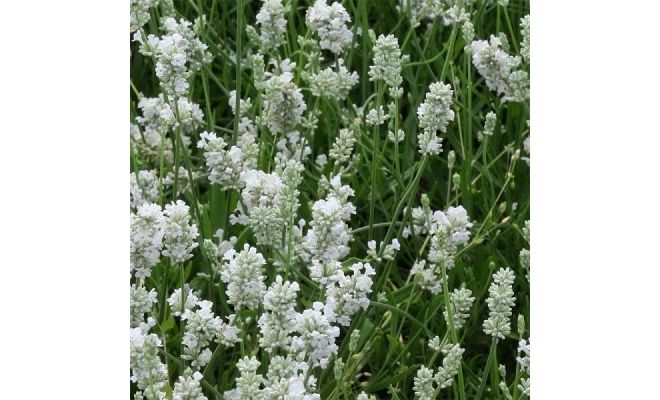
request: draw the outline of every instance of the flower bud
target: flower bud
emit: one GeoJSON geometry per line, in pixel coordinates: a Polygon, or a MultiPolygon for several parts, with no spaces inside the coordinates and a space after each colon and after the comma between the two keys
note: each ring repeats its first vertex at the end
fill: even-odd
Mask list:
{"type": "Polygon", "coordinates": [[[334,366],[334,375],[336,380],[339,381],[343,375],[344,363],[342,359],[343,358],[338,357],[335,361],[334,366]]]}
{"type": "Polygon", "coordinates": [[[352,354],[353,353],[357,350],[358,343],[360,336],[360,330],[356,329],[351,333],[349,341],[349,350],[352,354]]]}
{"type": "Polygon", "coordinates": [[[518,328],[518,333],[519,337],[523,337],[525,333],[525,327],[526,329],[525,322],[525,318],[523,314],[519,314],[518,316],[518,320],[517,324],[518,328]]]}
{"type": "Polygon", "coordinates": [[[461,178],[460,174],[456,173],[454,173],[452,177],[452,180],[454,187],[458,188],[459,187],[461,182],[461,178]]]}
{"type": "Polygon", "coordinates": [[[426,214],[427,213],[428,213],[430,209],[430,201],[428,196],[425,192],[421,197],[421,201],[422,207],[426,214]]]}

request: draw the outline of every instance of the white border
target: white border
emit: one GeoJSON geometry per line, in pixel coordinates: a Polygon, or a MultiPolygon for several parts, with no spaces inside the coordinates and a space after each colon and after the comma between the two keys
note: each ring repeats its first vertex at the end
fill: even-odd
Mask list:
{"type": "Polygon", "coordinates": [[[532,2],[532,148],[532,311],[533,370],[532,389],[534,399],[648,399],[657,397],[657,377],[660,352],[657,321],[659,269],[658,236],[660,196],[658,127],[660,82],[659,46],[658,3],[649,1],[608,2],[555,0],[532,2]]]}
{"type": "Polygon", "coordinates": [[[129,396],[128,295],[129,232],[128,193],[129,54],[127,49],[129,18],[128,1],[3,1],[1,22],[2,52],[0,68],[2,188],[0,192],[2,215],[0,219],[1,279],[0,298],[3,309],[0,333],[3,347],[0,365],[1,398],[10,399],[124,399],[129,396]]]}

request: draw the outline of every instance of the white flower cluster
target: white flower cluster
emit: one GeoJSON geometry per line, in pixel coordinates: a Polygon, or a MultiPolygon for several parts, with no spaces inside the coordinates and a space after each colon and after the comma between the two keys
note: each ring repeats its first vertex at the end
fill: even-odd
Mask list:
{"type": "Polygon", "coordinates": [[[461,361],[464,350],[457,344],[448,344],[443,347],[441,351],[445,356],[443,360],[443,365],[439,368],[434,377],[434,379],[437,383],[440,389],[448,388],[451,385],[453,376],[457,374],[461,361]]]}
{"type": "Polygon", "coordinates": [[[305,251],[304,260],[311,260],[310,277],[320,284],[325,285],[330,277],[334,276],[340,268],[338,261],[347,255],[349,250],[348,243],[353,237],[346,222],[356,213],[356,207],[347,199],[355,193],[348,185],[342,185],[338,175],[331,178],[329,182],[329,192],[326,198],[316,201],[312,207],[312,220],[304,239],[303,246],[305,251]]]}
{"type": "MultiPolygon", "coordinates": [[[[408,10],[408,5],[410,5],[411,21],[414,25],[418,25],[423,20],[433,21],[442,16],[445,27],[453,23],[460,22],[465,18],[469,18],[469,14],[466,14],[463,9],[458,9],[459,0],[399,0],[398,8],[401,13],[406,13],[408,10]]],[[[464,6],[469,6],[476,0],[461,0],[460,4],[464,6]]]]}
{"type": "Polygon", "coordinates": [[[234,400],[253,399],[276,400],[284,399],[291,400],[320,400],[320,396],[314,392],[316,381],[314,377],[309,375],[308,364],[292,359],[289,354],[285,357],[278,355],[271,358],[266,377],[256,372],[261,363],[254,357],[244,357],[238,361],[237,365],[240,375],[236,380],[236,388],[226,392],[223,396],[225,400],[234,400]]]}
{"type": "Polygon", "coordinates": [[[322,153],[318,155],[315,160],[315,164],[321,169],[323,169],[326,164],[327,166],[327,162],[328,164],[327,155],[322,153]]]}
{"type": "Polygon", "coordinates": [[[522,39],[520,53],[525,63],[530,63],[530,16],[529,14],[521,18],[520,23],[522,39]]]}
{"type": "MultiPolygon", "coordinates": [[[[519,254],[519,258],[521,267],[526,271],[526,277],[529,282],[530,276],[530,249],[522,248],[519,254]]],[[[523,235],[529,246],[530,240],[530,220],[525,221],[525,227],[521,230],[523,231],[523,235]]]]}
{"type": "Polygon", "coordinates": [[[449,387],[453,383],[453,378],[458,372],[464,350],[457,344],[447,344],[440,350],[444,354],[443,365],[434,373],[433,369],[424,366],[420,367],[414,380],[413,390],[416,399],[425,400],[432,400],[436,398],[439,390],[449,387]]]}
{"type": "Polygon", "coordinates": [[[312,7],[308,8],[306,15],[306,21],[307,25],[310,29],[318,34],[320,41],[320,48],[329,50],[336,55],[341,54],[346,47],[352,42],[352,33],[347,26],[351,21],[350,17],[345,8],[339,2],[334,2],[328,7],[326,0],[316,0],[312,7]]]}
{"type": "Polygon", "coordinates": [[[160,82],[161,86],[166,93],[168,97],[175,98],[186,95],[189,86],[188,79],[190,75],[190,71],[186,68],[186,53],[187,41],[180,34],[166,35],[160,38],[150,34],[145,43],[139,31],[135,33],[135,40],[142,44],[140,50],[143,54],[153,56],[156,61],[156,75],[160,82]]]}
{"type": "Polygon", "coordinates": [[[433,20],[442,15],[444,5],[442,0],[399,0],[399,4],[398,6],[401,13],[408,13],[408,7],[410,5],[411,21],[414,25],[418,25],[420,21],[427,19],[429,20],[433,20]]]}
{"type": "Polygon", "coordinates": [[[246,308],[255,311],[263,299],[266,289],[264,282],[263,267],[266,263],[262,254],[258,252],[255,248],[246,243],[242,251],[238,252],[232,249],[226,252],[223,257],[226,262],[221,273],[221,280],[227,284],[226,291],[228,299],[228,303],[233,305],[237,311],[246,308]]]}
{"type": "Polygon", "coordinates": [[[405,134],[403,130],[402,129],[398,129],[396,133],[394,131],[390,130],[388,131],[388,135],[387,137],[390,142],[395,143],[401,143],[405,138],[405,134]]]}
{"type": "Polygon", "coordinates": [[[158,174],[156,170],[140,170],[137,174],[133,171],[130,175],[130,206],[131,210],[137,210],[137,207],[145,203],[154,203],[157,201],[159,193],[158,180],[158,174]]]}
{"type": "Polygon", "coordinates": [[[309,83],[312,94],[317,97],[322,97],[337,101],[341,101],[347,98],[350,91],[359,81],[358,75],[356,71],[350,72],[344,65],[344,60],[340,58],[338,61],[338,68],[329,67],[309,76],[309,83]]]}
{"type": "Polygon", "coordinates": [[[472,60],[474,65],[481,76],[484,77],[487,87],[491,90],[503,96],[501,100],[506,101],[523,102],[529,98],[529,74],[522,69],[518,69],[522,61],[521,57],[515,57],[510,55],[501,48],[502,44],[502,40],[494,35],[491,35],[489,41],[482,40],[472,41],[471,46],[472,60]]]}
{"type": "MultiPolygon", "coordinates": [[[[186,321],[185,332],[182,341],[184,348],[181,358],[185,360],[191,361],[191,366],[197,370],[205,365],[210,361],[211,355],[211,351],[208,347],[212,341],[219,333],[223,325],[220,317],[215,316],[212,310],[212,303],[209,301],[199,301],[196,305],[198,309],[187,310],[181,315],[181,319],[186,321]]],[[[182,307],[178,304],[175,308],[182,307]]]]}
{"type": "Polygon", "coordinates": [[[279,348],[284,350],[288,349],[291,339],[289,335],[295,331],[295,320],[297,314],[295,310],[296,300],[297,294],[300,289],[297,282],[283,281],[282,277],[278,275],[275,280],[268,289],[263,298],[263,305],[265,312],[259,317],[258,324],[260,329],[261,335],[259,339],[260,346],[270,353],[279,348]]]}
{"type": "MultiPolygon", "coordinates": [[[[244,99],[242,97],[239,101],[240,105],[240,113],[239,117],[245,117],[250,115],[250,110],[252,107],[252,101],[249,97],[244,99]]],[[[236,90],[231,90],[229,93],[228,105],[230,106],[233,115],[236,116],[236,97],[237,95],[236,90]]]]}
{"type": "Polygon", "coordinates": [[[150,327],[155,323],[152,319],[151,323],[143,324],[130,330],[130,357],[131,381],[137,384],[138,389],[142,391],[142,396],[148,400],[160,400],[165,399],[165,394],[164,389],[167,384],[168,379],[167,368],[162,362],[158,354],[159,349],[162,345],[161,339],[155,334],[148,334],[150,327]]]}
{"type": "Polygon", "coordinates": [[[450,85],[439,82],[435,82],[430,85],[424,101],[417,109],[417,113],[419,120],[419,124],[422,131],[418,136],[419,150],[421,154],[436,155],[442,151],[442,138],[436,136],[436,130],[445,133],[449,122],[454,120],[455,115],[453,110],[451,109],[453,92],[450,85]]]}
{"type": "Polygon", "coordinates": [[[470,221],[466,211],[462,206],[454,207],[450,206],[446,212],[438,211],[434,212],[433,216],[431,238],[428,260],[433,263],[444,263],[449,270],[454,267],[454,256],[459,246],[467,243],[470,238],[470,230],[473,225],[470,221]]]}
{"type": "Polygon", "coordinates": [[[130,288],[130,327],[133,328],[137,327],[144,322],[144,314],[149,313],[157,302],[157,292],[153,289],[148,291],[144,286],[133,283],[130,288]]]}
{"type": "Polygon", "coordinates": [[[530,137],[528,137],[524,140],[523,144],[525,153],[527,154],[527,157],[522,157],[522,159],[526,162],[529,167],[530,163],[530,141],[530,137]]]}
{"type": "Polygon", "coordinates": [[[164,212],[157,204],[147,203],[139,206],[136,213],[131,213],[130,258],[130,264],[131,270],[137,278],[149,277],[152,269],[160,260],[161,255],[169,257],[173,263],[182,263],[192,257],[192,251],[199,245],[195,240],[198,235],[197,226],[190,223],[189,208],[182,200],[166,205],[164,212]]]}
{"type": "Polygon", "coordinates": [[[134,32],[134,40],[140,43],[140,52],[145,55],[153,57],[156,63],[155,70],[161,86],[170,100],[185,96],[189,88],[188,80],[192,71],[198,70],[210,62],[212,57],[207,50],[207,46],[198,39],[195,33],[190,27],[191,23],[183,19],[177,21],[171,17],[165,17],[163,21],[163,30],[167,33],[160,38],[150,33],[145,41],[141,31],[134,32]]]}
{"type": "Polygon", "coordinates": [[[259,42],[262,51],[267,52],[279,48],[285,41],[286,28],[285,9],[281,0],[265,0],[256,17],[256,23],[260,25],[260,38],[259,42]]]}
{"type": "Polygon", "coordinates": [[[471,44],[474,40],[475,36],[474,26],[469,19],[461,25],[461,33],[465,44],[464,48],[464,52],[469,55],[471,52],[471,44]]]}
{"type": "MultiPolygon", "coordinates": [[[[258,170],[249,170],[240,175],[245,187],[242,192],[242,204],[237,211],[239,216],[235,216],[235,221],[242,224],[249,223],[255,233],[257,244],[273,247],[280,253],[288,253],[289,239],[292,234],[292,245],[299,242],[299,230],[291,230],[299,205],[298,197],[299,193],[297,187],[302,180],[303,165],[298,161],[291,159],[286,162],[276,161],[275,172],[268,173],[258,170]],[[245,216],[246,212],[250,217],[245,216]]],[[[278,260],[278,263],[286,260],[278,260]]]]}
{"type": "MultiPolygon", "coordinates": [[[[225,241],[225,234],[223,229],[218,229],[214,235],[218,240],[218,244],[214,253],[214,257],[216,258],[225,254],[229,250],[235,247],[238,238],[235,236],[228,237],[225,241]]],[[[214,243],[211,241],[212,245],[214,243]]]]}
{"type": "Polygon", "coordinates": [[[528,221],[525,221],[525,225],[522,229],[523,236],[528,243],[530,243],[530,238],[531,240],[530,233],[530,220],[526,220],[528,221]]]}
{"type": "Polygon", "coordinates": [[[309,367],[307,363],[300,362],[287,355],[286,357],[280,356],[276,356],[271,359],[268,370],[263,394],[267,400],[291,399],[292,400],[320,400],[320,395],[315,393],[316,389],[316,380],[314,376],[309,374],[309,367]]]}
{"type": "Polygon", "coordinates": [[[414,379],[414,383],[413,388],[415,399],[424,400],[431,400],[435,399],[436,395],[435,391],[434,382],[433,370],[425,366],[421,366],[416,375],[414,379]]]}
{"type": "Polygon", "coordinates": [[[163,219],[163,215],[160,206],[148,203],[143,205],[138,208],[136,213],[131,213],[130,253],[130,268],[137,278],[142,278],[149,277],[151,273],[151,269],[160,261],[161,249],[162,249],[164,233],[162,229],[163,219]]]}
{"type": "Polygon", "coordinates": [[[348,268],[352,271],[352,275],[348,276],[344,274],[342,269],[338,269],[336,275],[332,278],[332,282],[326,286],[326,302],[324,312],[329,322],[336,323],[343,326],[349,326],[351,321],[351,317],[361,309],[366,310],[370,303],[368,296],[371,295],[373,282],[371,277],[375,275],[375,271],[369,263],[357,262],[348,268]]]}
{"type": "Polygon", "coordinates": [[[381,34],[376,41],[373,47],[374,56],[373,63],[369,68],[369,73],[370,81],[377,81],[382,80],[389,88],[389,93],[392,98],[399,98],[403,93],[401,72],[403,65],[407,60],[407,56],[402,57],[397,38],[393,35],[385,36],[381,34]]]}
{"type": "MultiPolygon", "coordinates": [[[[246,225],[250,223],[254,224],[258,224],[261,219],[260,213],[267,213],[274,217],[275,210],[273,208],[275,201],[275,197],[282,191],[283,183],[281,177],[276,173],[267,173],[260,170],[250,169],[241,174],[240,179],[244,188],[241,193],[242,202],[237,209],[238,214],[235,218],[235,223],[246,225]],[[252,221],[249,220],[252,216],[252,221]]],[[[270,236],[269,233],[259,232],[259,238],[270,236]]],[[[278,219],[277,223],[282,223],[278,219]]]]}
{"type": "Polygon", "coordinates": [[[530,243],[530,220],[526,220],[528,221],[525,221],[525,225],[522,229],[523,236],[528,243],[530,243]]]}
{"type": "Polygon", "coordinates": [[[518,387],[522,394],[528,397],[531,397],[530,384],[530,378],[521,378],[520,383],[518,387]]]}
{"type": "Polygon", "coordinates": [[[478,132],[477,136],[479,141],[483,141],[484,138],[492,136],[494,133],[497,117],[494,112],[491,111],[486,114],[483,131],[478,132]]]}
{"type": "Polygon", "coordinates": [[[515,304],[515,296],[512,288],[515,278],[513,271],[508,268],[502,268],[493,275],[493,281],[489,288],[489,297],[486,302],[489,308],[489,318],[483,322],[484,333],[502,339],[511,332],[510,319],[512,312],[512,308],[515,304]]]}
{"type": "Polygon", "coordinates": [[[367,125],[374,126],[378,126],[384,124],[387,119],[389,118],[389,114],[386,114],[382,106],[377,107],[369,110],[365,118],[367,125]]]}
{"type": "Polygon", "coordinates": [[[130,0],[130,32],[135,32],[143,26],[148,22],[150,18],[150,14],[149,10],[154,7],[158,4],[158,0],[130,0]]]}
{"type": "Polygon", "coordinates": [[[199,298],[195,295],[193,291],[188,284],[184,284],[183,297],[182,299],[182,292],[181,288],[175,289],[170,296],[167,301],[174,316],[178,317],[185,313],[186,311],[191,312],[198,302],[199,298]]]}
{"type": "Polygon", "coordinates": [[[442,348],[442,344],[441,340],[438,336],[434,336],[428,343],[428,347],[435,352],[440,352],[442,348]]]}
{"type": "MultiPolygon", "coordinates": [[[[302,180],[302,175],[305,169],[302,163],[293,159],[283,162],[276,162],[276,173],[280,175],[282,180],[282,188],[276,195],[274,199],[274,207],[276,208],[278,217],[285,222],[285,227],[288,228],[292,225],[297,215],[298,209],[300,205],[298,198],[300,194],[298,187],[302,180]]],[[[288,251],[288,240],[290,234],[300,236],[299,231],[295,232],[290,232],[284,231],[283,235],[285,244],[281,249],[283,252],[288,251]]]]}
{"type": "Polygon", "coordinates": [[[245,356],[238,361],[236,365],[241,375],[236,380],[236,389],[230,392],[229,397],[226,393],[224,397],[227,400],[260,399],[260,387],[264,380],[262,374],[257,374],[257,370],[261,363],[254,357],[245,356]]]}
{"type": "MultiPolygon", "coordinates": [[[[469,316],[470,309],[476,297],[471,297],[472,291],[465,288],[460,289],[454,289],[453,293],[450,294],[450,306],[452,310],[453,320],[454,326],[456,330],[460,329],[464,326],[465,322],[469,316]]],[[[446,310],[443,313],[445,320],[448,320],[448,314],[446,310]]]]}
{"type": "MultiPolygon", "coordinates": [[[[250,115],[252,107],[252,102],[250,98],[240,99],[240,118],[238,126],[238,133],[239,135],[236,142],[237,146],[242,147],[247,141],[253,141],[257,139],[257,128],[253,120],[250,115]]],[[[236,90],[229,91],[229,100],[228,102],[233,114],[236,115],[236,90]]]]}
{"type": "Polygon", "coordinates": [[[174,133],[175,128],[180,135],[182,144],[187,148],[190,143],[189,135],[193,134],[203,123],[204,115],[200,107],[184,97],[178,97],[176,101],[166,102],[164,97],[162,93],[156,98],[141,97],[138,103],[138,107],[142,115],[136,116],[136,124],[131,124],[131,145],[143,156],[158,165],[162,154],[163,159],[168,163],[174,163],[173,142],[166,136],[170,132],[174,133]]]}
{"type": "Polygon", "coordinates": [[[253,137],[246,138],[241,146],[231,146],[229,150],[225,149],[227,145],[223,138],[217,137],[215,133],[210,133],[205,131],[200,134],[200,139],[196,146],[204,151],[204,156],[206,164],[210,171],[209,176],[209,182],[218,184],[227,189],[241,189],[241,183],[240,177],[242,172],[255,167],[259,149],[253,137]]]}
{"type": "Polygon", "coordinates": [[[307,107],[300,89],[293,81],[293,75],[290,70],[297,65],[286,59],[279,64],[281,72],[273,75],[264,82],[262,119],[265,123],[272,134],[274,135],[291,131],[302,121],[302,116],[307,107]]]}
{"type": "Polygon", "coordinates": [[[225,345],[231,345],[240,341],[238,337],[239,329],[233,323],[234,315],[228,316],[229,323],[224,323],[219,316],[215,316],[212,310],[213,303],[207,300],[197,301],[196,308],[198,309],[187,310],[181,315],[181,319],[186,322],[185,327],[185,331],[182,339],[183,349],[182,359],[190,361],[190,365],[197,371],[211,360],[212,352],[208,347],[211,343],[214,340],[225,345]]]}
{"type": "Polygon", "coordinates": [[[297,335],[293,337],[291,344],[291,349],[299,353],[311,362],[313,366],[319,366],[324,369],[328,364],[330,357],[336,353],[338,349],[335,340],[339,335],[340,332],[338,327],[332,326],[323,312],[324,308],[324,304],[320,302],[314,302],[312,309],[308,309],[297,315],[295,324],[297,335]]]}
{"type": "Polygon", "coordinates": [[[450,206],[446,211],[424,212],[423,208],[413,209],[413,218],[418,217],[413,229],[418,234],[427,232],[431,235],[429,251],[427,260],[416,261],[409,273],[414,276],[417,283],[423,288],[435,294],[442,292],[442,280],[440,264],[444,264],[447,269],[453,268],[455,263],[454,257],[460,245],[464,245],[469,241],[472,224],[469,220],[466,210],[461,206],[455,207],[450,206]]]}
{"type": "Polygon", "coordinates": [[[306,139],[301,137],[301,133],[296,130],[287,133],[279,140],[277,141],[276,145],[277,151],[275,155],[276,160],[284,162],[291,160],[305,161],[313,153],[306,139]]]}
{"type": "Polygon", "coordinates": [[[433,294],[438,294],[443,291],[441,279],[438,277],[439,273],[437,266],[431,265],[427,266],[427,260],[416,260],[410,270],[410,275],[414,277],[414,282],[422,288],[429,291],[433,294]]]}
{"type": "Polygon", "coordinates": [[[165,135],[170,128],[167,122],[159,116],[163,110],[165,103],[162,95],[154,98],[142,97],[138,103],[138,107],[142,115],[136,117],[136,124],[131,124],[131,142],[137,148],[141,154],[155,161],[159,159],[162,148],[163,158],[169,163],[173,162],[172,142],[168,140],[164,140],[165,135]]]}
{"type": "Polygon", "coordinates": [[[182,200],[178,200],[166,205],[163,213],[165,217],[163,223],[164,240],[163,241],[164,247],[162,254],[169,257],[173,263],[182,263],[192,258],[192,252],[198,245],[196,239],[199,235],[198,230],[196,225],[190,223],[189,207],[182,200]]]}
{"type": "Polygon", "coordinates": [[[412,229],[408,226],[404,227],[402,234],[403,238],[409,238],[412,234],[415,236],[420,236],[427,235],[433,228],[432,222],[433,220],[433,212],[429,209],[424,208],[426,207],[415,207],[411,209],[412,229]]]}
{"type": "Polygon", "coordinates": [[[283,187],[283,182],[281,177],[276,173],[267,173],[263,171],[255,169],[250,169],[242,173],[240,178],[244,187],[241,193],[241,196],[248,213],[253,213],[256,208],[264,208],[274,205],[276,196],[280,193],[283,187]]]}
{"type": "Polygon", "coordinates": [[[197,128],[203,124],[203,119],[204,115],[199,106],[185,97],[179,97],[175,100],[164,104],[159,116],[164,124],[171,129],[176,129],[180,128],[183,145],[188,148],[190,144],[190,140],[187,135],[197,132],[197,128]]]}
{"type": "Polygon", "coordinates": [[[530,345],[529,341],[524,339],[520,339],[518,346],[518,355],[516,359],[522,371],[530,373],[530,345]]]}
{"type": "Polygon", "coordinates": [[[368,248],[367,255],[372,259],[379,262],[383,260],[393,260],[396,254],[400,249],[400,244],[397,238],[393,238],[390,244],[386,244],[382,242],[377,246],[376,241],[372,240],[367,243],[368,248]],[[383,255],[379,255],[380,253],[378,249],[381,249],[383,255]]]}
{"type": "Polygon", "coordinates": [[[191,27],[192,23],[182,18],[178,21],[172,17],[167,17],[163,19],[163,27],[166,33],[170,35],[178,34],[185,38],[187,42],[184,49],[186,53],[186,59],[189,64],[192,71],[198,71],[205,65],[210,63],[212,59],[212,55],[208,51],[208,46],[199,40],[195,31],[191,27]]]}
{"type": "Polygon", "coordinates": [[[191,369],[186,369],[183,374],[174,385],[172,396],[172,400],[207,400],[207,397],[203,394],[200,382],[204,376],[198,371],[193,372],[191,369]]]}
{"type": "Polygon", "coordinates": [[[339,134],[335,140],[331,149],[330,148],[329,156],[334,160],[336,164],[340,164],[347,163],[350,159],[353,151],[353,147],[356,141],[355,133],[352,129],[344,128],[339,131],[339,134]]]}
{"type": "Polygon", "coordinates": [[[470,21],[470,14],[466,12],[465,8],[459,8],[459,4],[453,4],[450,8],[446,9],[443,15],[443,22],[445,26],[457,24],[463,24],[466,22],[470,21]]]}

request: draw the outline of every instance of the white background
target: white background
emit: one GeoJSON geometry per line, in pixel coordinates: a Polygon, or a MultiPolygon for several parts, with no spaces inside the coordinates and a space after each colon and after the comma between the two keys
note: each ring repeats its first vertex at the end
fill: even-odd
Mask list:
{"type": "MultiPolygon", "coordinates": [[[[0,399],[64,398],[69,399],[121,399],[128,397],[128,246],[129,98],[128,1],[20,1],[3,2],[0,55],[0,283],[0,344],[0,399]]],[[[538,1],[532,1],[532,330],[534,399],[656,399],[660,354],[658,326],[660,177],[659,154],[660,78],[658,5],[653,1],[538,1]]]]}

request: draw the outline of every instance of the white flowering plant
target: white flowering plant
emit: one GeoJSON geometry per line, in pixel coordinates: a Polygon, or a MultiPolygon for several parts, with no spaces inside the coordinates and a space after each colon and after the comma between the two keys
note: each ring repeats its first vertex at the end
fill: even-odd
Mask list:
{"type": "Polygon", "coordinates": [[[530,278],[529,121],[530,22],[529,1],[447,0],[310,0],[216,1],[130,0],[131,97],[130,146],[130,397],[134,399],[522,399],[530,396],[529,282],[530,278]]]}

